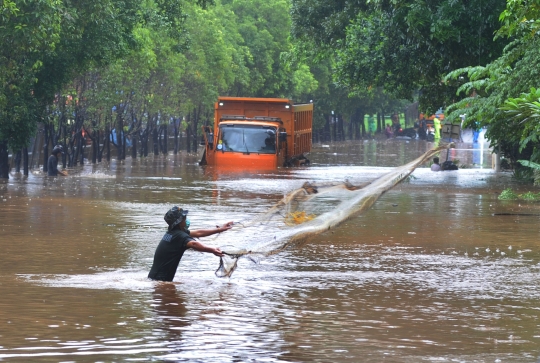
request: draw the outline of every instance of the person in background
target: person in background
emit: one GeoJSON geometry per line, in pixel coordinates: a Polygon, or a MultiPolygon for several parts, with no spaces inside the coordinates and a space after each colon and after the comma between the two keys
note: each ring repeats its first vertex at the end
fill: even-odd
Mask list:
{"type": "Polygon", "coordinates": [[[473,141],[474,143],[478,142],[478,140],[481,129],[480,125],[478,121],[474,121],[472,125],[473,133],[473,141]]]}
{"type": "Polygon", "coordinates": [[[427,135],[427,125],[424,114],[420,114],[419,120],[418,123],[418,128],[417,132],[418,136],[421,140],[425,140],[427,135]]]}
{"type": "Polygon", "coordinates": [[[392,138],[393,136],[393,131],[391,125],[392,124],[387,124],[385,130],[385,134],[387,138],[392,138]]]}
{"type": "Polygon", "coordinates": [[[371,138],[373,138],[375,137],[376,129],[377,128],[376,125],[375,119],[372,113],[368,117],[368,131],[371,138]]]}
{"type": "Polygon", "coordinates": [[[220,227],[216,225],[216,229],[197,230],[189,231],[190,222],[187,218],[188,211],[175,206],[165,214],[164,219],[169,226],[167,232],[162,238],[155,251],[153,263],[148,276],[151,280],[166,281],[173,281],[177,268],[184,253],[187,249],[192,248],[198,251],[203,252],[211,253],[222,258],[223,254],[219,248],[209,247],[195,240],[194,237],[196,238],[208,236],[222,232],[232,228],[233,222],[229,222],[220,227]]]}
{"type": "Polygon", "coordinates": [[[396,113],[395,113],[391,116],[393,131],[393,133],[396,134],[401,130],[401,125],[399,121],[399,115],[396,113]]]}
{"type": "Polygon", "coordinates": [[[441,167],[439,162],[440,162],[438,157],[434,157],[433,160],[433,164],[431,166],[431,171],[441,171],[441,167]]]}
{"type": "Polygon", "coordinates": [[[435,131],[434,136],[435,140],[441,139],[440,138],[441,122],[439,117],[441,116],[437,115],[436,115],[434,119],[434,127],[435,131]]]}
{"type": "Polygon", "coordinates": [[[63,176],[67,176],[67,173],[64,171],[59,171],[58,168],[58,155],[64,153],[63,148],[61,145],[56,145],[53,149],[50,156],[48,160],[47,168],[48,172],[48,176],[58,176],[59,174],[63,176]]]}

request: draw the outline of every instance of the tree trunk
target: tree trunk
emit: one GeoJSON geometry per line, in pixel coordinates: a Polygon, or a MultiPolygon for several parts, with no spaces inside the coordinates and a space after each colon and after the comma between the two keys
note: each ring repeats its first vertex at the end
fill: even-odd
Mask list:
{"type": "Polygon", "coordinates": [[[326,142],[330,141],[331,139],[331,116],[332,118],[331,114],[330,116],[326,118],[326,122],[324,128],[323,140],[326,142]]]}
{"type": "Polygon", "coordinates": [[[5,179],[9,179],[9,169],[10,171],[8,155],[7,142],[3,141],[0,141],[0,178],[5,179]]]}
{"type": "Polygon", "coordinates": [[[343,115],[339,115],[339,122],[340,120],[339,126],[340,124],[341,141],[345,141],[346,140],[345,129],[345,121],[343,117],[343,115]]]}
{"type": "Polygon", "coordinates": [[[110,139],[112,135],[112,132],[108,130],[110,129],[107,126],[106,129],[105,145],[106,151],[106,158],[107,162],[110,162],[111,157],[110,144],[110,139]]]}
{"type": "Polygon", "coordinates": [[[125,160],[126,156],[126,146],[127,148],[126,141],[127,137],[125,133],[123,132],[121,133],[122,137],[122,160],[125,160]]]}
{"type": "Polygon", "coordinates": [[[187,116],[187,125],[188,125],[186,129],[186,149],[187,153],[190,153],[191,151],[191,132],[190,128],[191,120],[191,111],[187,116]]]}
{"type": "Polygon", "coordinates": [[[131,156],[134,161],[137,157],[137,146],[138,138],[136,133],[133,133],[132,139],[132,143],[131,156]]]}
{"type": "Polygon", "coordinates": [[[149,152],[149,145],[150,131],[146,131],[144,137],[144,152],[143,156],[146,157],[148,156],[149,152]]]}
{"type": "Polygon", "coordinates": [[[22,152],[23,160],[23,174],[26,176],[30,175],[29,174],[29,164],[28,149],[25,147],[22,152]]]}
{"type": "Polygon", "coordinates": [[[179,134],[179,126],[180,120],[178,119],[174,119],[174,155],[176,155],[178,154],[179,146],[179,142],[178,138],[179,134]]]}
{"type": "MultiPolygon", "coordinates": [[[[102,160],[103,149],[105,146],[105,141],[104,139],[104,144],[103,148],[100,148],[100,136],[101,134],[99,130],[97,132],[97,143],[96,145],[98,150],[97,159],[97,160],[99,164],[102,160]]],[[[106,133],[105,134],[106,136],[106,133]]]]}
{"type": "Polygon", "coordinates": [[[118,160],[122,160],[124,159],[123,154],[123,124],[123,120],[119,113],[117,117],[116,133],[117,153],[117,158],[118,160]]]}
{"type": "Polygon", "coordinates": [[[99,147],[99,135],[97,131],[92,131],[92,135],[93,135],[91,139],[92,141],[92,164],[96,164],[97,160],[97,156],[99,147]]]}
{"type": "Polygon", "coordinates": [[[80,134],[76,134],[75,137],[74,141],[73,139],[74,152],[71,158],[70,157],[71,161],[70,166],[77,166],[78,160],[79,160],[80,148],[81,143],[80,140],[81,139],[80,134]]]}
{"type": "Polygon", "coordinates": [[[145,142],[147,146],[146,133],[146,128],[140,135],[141,144],[139,153],[141,158],[145,156],[145,142]]]}
{"type": "Polygon", "coordinates": [[[30,161],[30,165],[33,167],[34,156],[36,153],[37,146],[41,136],[41,132],[38,131],[37,135],[34,138],[32,149],[32,157],[30,161]]]}
{"type": "Polygon", "coordinates": [[[48,168],[49,144],[49,127],[48,123],[44,123],[44,130],[43,134],[44,138],[43,151],[43,172],[46,173],[48,172],[48,168]]]}
{"type": "Polygon", "coordinates": [[[200,103],[197,111],[197,109],[194,110],[193,125],[192,129],[193,133],[193,141],[192,139],[193,145],[193,152],[197,152],[198,148],[198,126],[201,115],[202,110],[202,106],[200,103]]]}
{"type": "Polygon", "coordinates": [[[79,139],[80,155],[80,164],[81,166],[84,165],[84,153],[86,145],[86,138],[81,135],[79,139]]]}
{"type": "Polygon", "coordinates": [[[361,125],[363,122],[363,113],[360,108],[357,108],[354,114],[354,125],[355,123],[354,138],[356,140],[360,140],[361,138],[361,125]]]}
{"type": "Polygon", "coordinates": [[[366,134],[367,134],[365,122],[364,121],[365,117],[365,113],[361,111],[360,112],[359,116],[360,124],[360,132],[362,140],[364,137],[365,139],[366,134]]]}
{"type": "Polygon", "coordinates": [[[159,155],[158,142],[158,131],[157,127],[154,127],[152,134],[153,146],[153,150],[155,156],[159,155]]]}
{"type": "Polygon", "coordinates": [[[21,161],[22,156],[22,152],[20,149],[15,155],[15,161],[14,159],[15,167],[15,172],[20,173],[21,161]]]}
{"type": "Polygon", "coordinates": [[[168,136],[168,125],[166,124],[164,125],[163,134],[163,146],[162,153],[165,155],[169,154],[168,153],[168,142],[167,144],[168,136]]]}

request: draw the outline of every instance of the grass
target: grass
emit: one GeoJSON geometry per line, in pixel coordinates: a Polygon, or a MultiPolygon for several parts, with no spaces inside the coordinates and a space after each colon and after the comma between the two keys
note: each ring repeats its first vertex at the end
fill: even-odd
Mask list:
{"type": "Polygon", "coordinates": [[[534,193],[529,191],[526,193],[522,194],[518,194],[510,188],[506,188],[508,189],[503,190],[497,199],[502,200],[514,200],[535,201],[539,201],[540,199],[540,193],[534,193]]]}

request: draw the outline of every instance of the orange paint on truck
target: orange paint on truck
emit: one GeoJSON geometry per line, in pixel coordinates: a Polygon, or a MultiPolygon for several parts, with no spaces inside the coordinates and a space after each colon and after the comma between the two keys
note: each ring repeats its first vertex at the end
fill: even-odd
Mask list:
{"type": "Polygon", "coordinates": [[[213,129],[208,126],[203,126],[203,132],[205,143],[205,148],[201,164],[238,168],[274,169],[280,166],[300,165],[310,163],[306,156],[311,151],[313,104],[294,104],[290,99],[266,98],[219,97],[215,105],[214,125],[213,129]]]}

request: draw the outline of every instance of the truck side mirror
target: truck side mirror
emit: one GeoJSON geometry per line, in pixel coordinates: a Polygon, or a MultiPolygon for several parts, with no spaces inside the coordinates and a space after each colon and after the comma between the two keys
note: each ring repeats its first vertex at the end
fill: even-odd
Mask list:
{"type": "Polygon", "coordinates": [[[212,132],[208,132],[206,135],[208,143],[210,149],[213,149],[214,135],[212,132]]]}
{"type": "Polygon", "coordinates": [[[287,132],[279,132],[279,141],[282,142],[286,142],[287,140],[287,132]]]}

